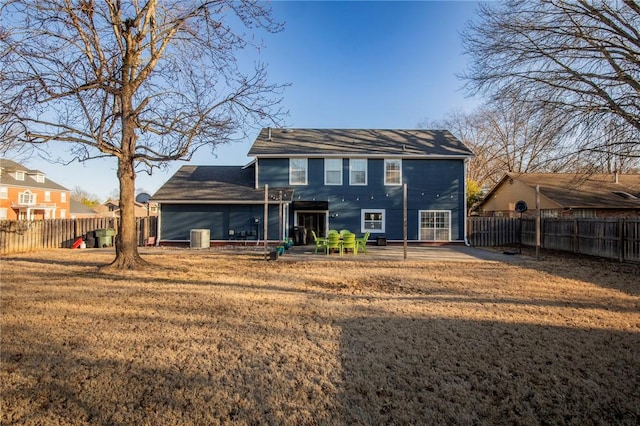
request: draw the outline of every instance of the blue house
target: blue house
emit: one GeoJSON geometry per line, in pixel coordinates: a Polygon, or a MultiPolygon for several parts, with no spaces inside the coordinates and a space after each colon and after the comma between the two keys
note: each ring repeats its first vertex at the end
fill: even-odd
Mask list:
{"type": "Polygon", "coordinates": [[[264,240],[264,221],[266,212],[268,240],[277,241],[292,236],[298,244],[312,243],[311,230],[319,236],[325,236],[329,229],[347,229],[357,234],[370,233],[370,239],[384,237],[388,242],[403,241],[405,229],[404,221],[406,204],[406,235],[409,242],[460,242],[464,240],[466,217],[465,176],[466,161],[474,154],[447,130],[307,129],[278,129],[266,128],[261,131],[249,152],[252,162],[244,166],[183,166],[152,196],[152,201],[159,203],[159,239],[161,244],[188,242],[191,229],[209,229],[212,243],[226,243],[230,240],[264,240]]]}

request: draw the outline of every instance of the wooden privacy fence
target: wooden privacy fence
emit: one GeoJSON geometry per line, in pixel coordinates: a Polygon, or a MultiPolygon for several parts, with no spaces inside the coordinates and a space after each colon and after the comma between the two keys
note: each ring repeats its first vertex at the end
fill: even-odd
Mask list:
{"type": "MultiPolygon", "coordinates": [[[[541,242],[541,248],[558,250],[591,255],[627,261],[640,262],[640,218],[623,218],[619,219],[542,219],[540,232],[541,242]]],[[[468,233],[467,238],[470,244],[476,246],[495,246],[519,244],[530,246],[536,246],[536,238],[535,219],[529,218],[472,217],[468,219],[468,233]]]]}
{"type": "MultiPolygon", "coordinates": [[[[99,218],[65,219],[54,219],[34,221],[0,221],[0,254],[5,254],[53,248],[71,248],[74,242],[80,237],[90,237],[89,242],[94,236],[94,231],[101,229],[112,229],[117,230],[117,224],[118,218],[107,217],[99,218]]],[[[146,237],[156,235],[157,217],[137,218],[138,245],[144,245],[146,237]]]]}

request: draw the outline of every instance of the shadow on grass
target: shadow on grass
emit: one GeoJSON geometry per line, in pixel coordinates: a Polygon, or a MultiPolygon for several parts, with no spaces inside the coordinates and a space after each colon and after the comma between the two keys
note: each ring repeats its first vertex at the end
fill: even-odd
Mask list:
{"type": "Polygon", "coordinates": [[[620,331],[574,329],[557,327],[435,318],[429,319],[367,317],[350,319],[338,323],[341,328],[340,354],[343,372],[343,386],[340,397],[344,412],[343,424],[640,424],[640,410],[637,403],[640,399],[640,334],[620,331]]]}
{"type": "MultiPolygon", "coordinates": [[[[317,319],[324,328],[329,321],[341,330],[336,353],[320,350],[315,354],[304,344],[315,338],[297,326],[288,331],[266,321],[255,329],[231,314],[195,327],[187,321],[166,322],[152,335],[134,333],[140,322],[113,323],[113,329],[127,331],[111,341],[105,327],[98,328],[104,339],[93,339],[90,333],[64,326],[61,334],[53,334],[25,325],[14,325],[3,329],[2,376],[3,424],[73,423],[78,424],[344,424],[638,424],[640,413],[637,402],[640,398],[640,335],[636,333],[437,318],[362,317],[317,319]],[[25,337],[24,342],[12,339],[17,336],[25,337]]],[[[156,322],[173,312],[167,307],[156,322]]]]}

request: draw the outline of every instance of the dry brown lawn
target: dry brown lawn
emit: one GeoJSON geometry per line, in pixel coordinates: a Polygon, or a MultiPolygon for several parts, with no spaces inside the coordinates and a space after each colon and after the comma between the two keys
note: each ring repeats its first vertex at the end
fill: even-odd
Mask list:
{"type": "Polygon", "coordinates": [[[574,258],[549,257],[539,262],[454,262],[337,260],[266,262],[255,252],[147,249],[142,257],[158,266],[144,271],[102,273],[97,268],[113,259],[112,252],[59,250],[7,256],[1,262],[1,424],[197,425],[220,424],[362,424],[640,424],[640,266],[574,258]]]}

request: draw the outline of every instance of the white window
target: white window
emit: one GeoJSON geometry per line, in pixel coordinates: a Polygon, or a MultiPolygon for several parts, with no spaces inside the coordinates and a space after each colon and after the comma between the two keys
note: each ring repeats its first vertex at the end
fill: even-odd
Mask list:
{"type": "Polygon", "coordinates": [[[42,174],[35,174],[34,177],[35,181],[39,183],[44,183],[45,181],[45,176],[42,174]]]}
{"type": "Polygon", "coordinates": [[[420,240],[433,241],[450,241],[451,217],[451,211],[420,211],[420,240]]]}
{"type": "Polygon", "coordinates": [[[61,194],[61,202],[64,203],[66,202],[66,194],[67,193],[63,192],[61,194]]]}
{"type": "Polygon", "coordinates": [[[343,161],[340,157],[340,159],[324,159],[325,171],[325,185],[342,185],[342,165],[343,161]]]}
{"type": "Polygon", "coordinates": [[[60,209],[60,218],[62,219],[66,218],[66,210],[64,209],[60,209]]]}
{"type": "Polygon", "coordinates": [[[367,185],[367,159],[350,159],[349,163],[350,175],[350,185],[367,185]]]}
{"type": "Polygon", "coordinates": [[[7,218],[8,209],[6,208],[0,208],[0,220],[6,220],[7,218]]]}
{"type": "Polygon", "coordinates": [[[575,209],[574,208],[572,217],[575,218],[581,218],[592,219],[597,217],[595,209],[575,209]]]}
{"type": "Polygon", "coordinates": [[[7,199],[8,197],[8,187],[4,186],[0,186],[0,199],[7,199]]]}
{"type": "Polygon", "coordinates": [[[361,232],[365,232],[369,231],[372,233],[385,233],[385,209],[361,209],[361,232]]]}
{"type": "Polygon", "coordinates": [[[544,218],[557,218],[559,217],[559,213],[558,210],[554,209],[541,209],[541,217],[544,218]]]}
{"type": "Polygon", "coordinates": [[[385,159],[384,164],[385,170],[384,185],[401,185],[402,181],[402,159],[385,159]]]}
{"type": "Polygon", "coordinates": [[[20,181],[24,181],[25,177],[25,173],[22,171],[15,171],[13,175],[16,180],[20,181]]]}
{"type": "Polygon", "coordinates": [[[290,158],[290,174],[289,179],[291,185],[307,185],[307,158],[290,158]]]}
{"type": "Polygon", "coordinates": [[[45,191],[44,194],[44,201],[46,202],[50,202],[51,200],[51,192],[49,191],[45,191]]]}
{"type": "Polygon", "coordinates": [[[31,205],[35,204],[36,196],[37,195],[33,194],[28,190],[27,191],[20,193],[19,194],[18,200],[19,204],[26,205],[31,205]]]}

